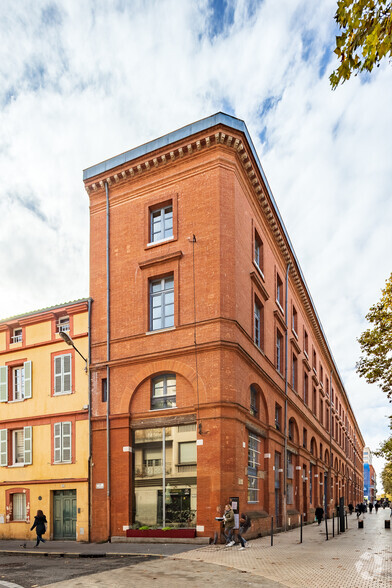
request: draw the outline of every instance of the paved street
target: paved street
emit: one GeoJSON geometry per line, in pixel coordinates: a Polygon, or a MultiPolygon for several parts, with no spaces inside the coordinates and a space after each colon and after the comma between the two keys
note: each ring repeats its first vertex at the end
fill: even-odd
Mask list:
{"type": "MultiPolygon", "coordinates": [[[[364,529],[358,529],[356,516],[348,516],[349,530],[332,538],[332,524],[329,520],[330,539],[325,541],[325,525],[313,524],[303,528],[303,543],[299,543],[300,529],[275,535],[274,546],[270,547],[270,538],[266,537],[250,541],[250,547],[241,552],[238,547],[226,548],[222,545],[191,548],[186,545],[171,546],[167,545],[104,544],[79,546],[72,543],[73,555],[77,555],[78,549],[86,554],[105,550],[113,555],[124,554],[161,553],[162,557],[158,557],[132,565],[122,562],[122,567],[59,582],[47,584],[47,588],[85,588],[98,586],[102,588],[149,587],[154,583],[160,587],[181,587],[198,588],[207,584],[212,587],[224,585],[231,588],[240,585],[270,588],[281,586],[293,588],[300,587],[312,588],[337,587],[363,588],[372,587],[384,588],[392,586],[392,531],[384,528],[384,519],[390,520],[390,509],[364,516],[364,529]]],[[[46,548],[53,554],[60,547],[55,542],[46,548]]],[[[8,585],[1,582],[8,578],[3,569],[0,587],[8,585]]],[[[5,542],[0,542],[0,552],[5,550],[5,542]]]]}

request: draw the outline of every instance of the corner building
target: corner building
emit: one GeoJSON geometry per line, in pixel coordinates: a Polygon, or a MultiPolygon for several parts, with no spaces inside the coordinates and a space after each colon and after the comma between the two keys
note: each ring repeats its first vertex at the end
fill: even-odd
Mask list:
{"type": "Polygon", "coordinates": [[[360,500],[363,486],[362,452],[364,443],[297,259],[244,122],[220,112],[84,171],[84,183],[90,199],[91,223],[91,255],[90,278],[92,303],[91,334],[92,517],[91,540],[96,541],[124,535],[132,524],[195,527],[198,535],[212,537],[219,527],[215,519],[230,498],[251,517],[253,534],[264,533],[272,523],[283,528],[298,524],[301,513],[309,523],[319,502],[330,512],[342,496],[346,504],[360,500]]]}

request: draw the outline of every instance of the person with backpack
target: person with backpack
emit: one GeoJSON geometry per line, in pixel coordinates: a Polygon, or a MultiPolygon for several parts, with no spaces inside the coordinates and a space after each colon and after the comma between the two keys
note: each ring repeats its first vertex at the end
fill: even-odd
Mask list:
{"type": "Polygon", "coordinates": [[[230,504],[226,504],[223,517],[224,525],[224,532],[226,539],[226,547],[230,547],[236,544],[233,538],[234,529],[235,525],[234,512],[230,504]]]}
{"type": "Polygon", "coordinates": [[[241,513],[240,520],[240,525],[239,530],[237,534],[239,540],[241,544],[240,550],[244,550],[246,548],[247,542],[244,538],[243,535],[247,532],[251,525],[251,522],[249,518],[245,513],[241,513]]]}

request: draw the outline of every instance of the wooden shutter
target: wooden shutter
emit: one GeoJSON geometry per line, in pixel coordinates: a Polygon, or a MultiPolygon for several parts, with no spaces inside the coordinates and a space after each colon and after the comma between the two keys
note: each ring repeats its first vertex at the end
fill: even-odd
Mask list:
{"type": "Polygon", "coordinates": [[[33,427],[29,426],[28,427],[24,427],[24,463],[27,464],[32,464],[32,428],[33,427]]]}
{"type": "Polygon", "coordinates": [[[71,422],[62,422],[62,462],[71,462],[72,458],[72,433],[71,435],[72,427],[71,422]]]}
{"type": "Polygon", "coordinates": [[[54,393],[59,395],[62,391],[62,356],[56,356],[54,359],[54,393]]]}
{"type": "Polygon", "coordinates": [[[67,355],[62,356],[63,360],[63,393],[71,393],[72,391],[71,386],[72,388],[71,359],[71,354],[67,354],[67,355]]]}
{"type": "Polygon", "coordinates": [[[54,426],[54,463],[58,463],[61,462],[61,424],[63,423],[55,423],[54,426]]]}
{"type": "Polygon", "coordinates": [[[24,398],[31,398],[32,396],[32,362],[27,360],[24,364],[24,398]]]}
{"type": "Polygon", "coordinates": [[[0,402],[7,402],[8,400],[8,366],[0,366],[0,402]]]}
{"type": "Polygon", "coordinates": [[[7,442],[8,438],[8,430],[6,429],[1,429],[0,432],[0,466],[7,466],[8,464],[8,446],[7,442]]]}

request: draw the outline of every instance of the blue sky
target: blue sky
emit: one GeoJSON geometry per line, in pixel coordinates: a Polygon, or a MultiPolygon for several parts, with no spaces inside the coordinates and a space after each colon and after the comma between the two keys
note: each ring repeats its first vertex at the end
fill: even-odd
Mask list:
{"type": "Polygon", "coordinates": [[[392,67],[386,63],[365,78],[356,77],[332,93],[327,79],[334,67],[335,1],[275,0],[198,0],[52,0],[3,0],[0,5],[0,212],[0,263],[2,278],[0,317],[5,317],[83,297],[88,295],[88,199],[82,183],[82,169],[220,110],[245,120],[295,249],[366,442],[373,449],[389,434],[386,416],[392,412],[384,394],[356,377],[355,364],[359,356],[358,336],[367,326],[364,318],[391,272],[392,232],[391,165],[392,141],[392,67]]]}

